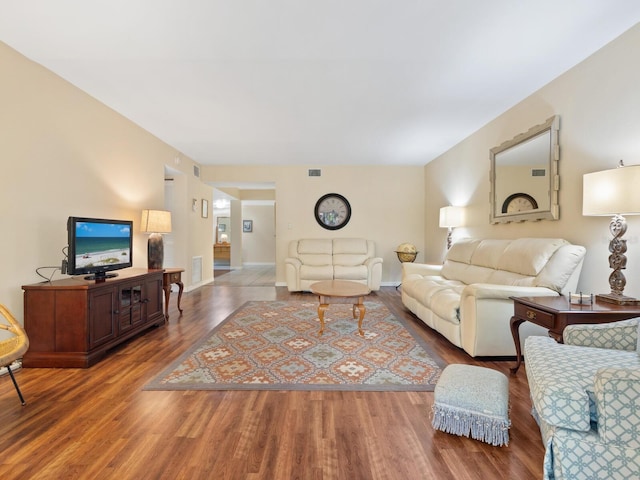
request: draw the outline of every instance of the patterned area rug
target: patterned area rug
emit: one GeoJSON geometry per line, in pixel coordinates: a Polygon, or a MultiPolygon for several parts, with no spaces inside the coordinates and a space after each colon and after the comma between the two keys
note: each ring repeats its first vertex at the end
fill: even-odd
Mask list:
{"type": "Polygon", "coordinates": [[[357,333],[357,320],[353,320],[351,304],[332,304],[325,313],[325,330],[322,336],[318,336],[319,326],[316,302],[290,301],[258,301],[248,302],[220,324],[201,342],[190,350],[146,386],[144,390],[329,390],[396,391],[432,391],[444,365],[443,361],[429,352],[427,347],[413,331],[413,327],[393,316],[385,305],[376,299],[365,301],[364,337],[357,333]]]}

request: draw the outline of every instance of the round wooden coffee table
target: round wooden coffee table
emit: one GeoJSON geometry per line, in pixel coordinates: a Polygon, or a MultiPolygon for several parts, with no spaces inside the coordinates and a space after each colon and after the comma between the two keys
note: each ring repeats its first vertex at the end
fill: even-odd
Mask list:
{"type": "Polygon", "coordinates": [[[328,308],[330,303],[353,303],[353,319],[357,318],[359,313],[358,330],[360,335],[364,336],[362,325],[365,314],[364,297],[372,291],[365,285],[357,282],[344,280],[328,280],[314,283],[310,286],[311,292],[319,296],[318,316],[320,321],[320,328],[319,335],[322,335],[324,330],[324,312],[328,308]]]}

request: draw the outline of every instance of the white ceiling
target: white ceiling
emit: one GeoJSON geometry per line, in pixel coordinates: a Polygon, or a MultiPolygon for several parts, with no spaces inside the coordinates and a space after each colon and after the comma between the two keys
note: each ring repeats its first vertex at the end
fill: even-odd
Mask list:
{"type": "Polygon", "coordinates": [[[109,0],[0,0],[0,40],[76,85],[201,164],[424,165],[640,21],[639,0],[109,0]]]}

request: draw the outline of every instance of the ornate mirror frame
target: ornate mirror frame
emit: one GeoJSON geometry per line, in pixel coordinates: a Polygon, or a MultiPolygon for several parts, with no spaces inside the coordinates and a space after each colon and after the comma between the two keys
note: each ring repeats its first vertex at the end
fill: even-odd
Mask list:
{"type": "Polygon", "coordinates": [[[559,216],[559,205],[558,200],[559,184],[558,163],[560,159],[559,150],[559,115],[548,119],[545,123],[537,125],[494,148],[490,149],[491,168],[490,173],[490,220],[491,224],[515,222],[545,220],[557,220],[559,216]],[[508,207],[513,199],[512,209],[508,207]]]}

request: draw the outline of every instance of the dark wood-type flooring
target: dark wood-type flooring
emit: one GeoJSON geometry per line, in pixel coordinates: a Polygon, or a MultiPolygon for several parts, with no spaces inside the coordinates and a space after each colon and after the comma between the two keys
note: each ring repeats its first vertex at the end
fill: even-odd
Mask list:
{"type": "MultiPolygon", "coordinates": [[[[115,349],[91,369],[21,369],[15,374],[28,403],[22,408],[8,376],[0,377],[0,479],[351,479],[540,479],[542,475],[543,446],[537,426],[531,416],[528,387],[524,368],[510,378],[511,426],[509,447],[494,447],[480,442],[435,431],[430,424],[432,392],[162,391],[142,391],[144,385],[247,300],[316,298],[310,294],[291,294],[283,287],[248,287],[206,286],[182,296],[183,316],[179,316],[172,295],[168,325],[153,329],[115,349]]],[[[446,363],[465,363],[488,366],[509,375],[510,361],[480,361],[472,358],[415,320],[420,334],[446,363]]],[[[397,315],[413,318],[402,306],[398,290],[385,286],[378,294],[397,315]]]]}

